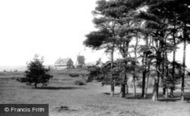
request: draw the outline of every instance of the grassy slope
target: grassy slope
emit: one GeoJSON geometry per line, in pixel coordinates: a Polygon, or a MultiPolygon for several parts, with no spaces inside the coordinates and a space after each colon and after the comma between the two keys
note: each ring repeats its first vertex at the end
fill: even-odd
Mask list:
{"type": "MultiPolygon", "coordinates": [[[[162,99],[162,101],[157,102],[153,102],[149,99],[133,99],[129,94],[127,99],[123,98],[119,98],[117,94],[115,97],[111,97],[107,94],[111,88],[108,86],[102,86],[98,83],[90,83],[84,86],[80,86],[74,85],[74,81],[79,80],[83,81],[85,79],[82,76],[73,78],[69,77],[68,74],[63,73],[59,71],[57,72],[51,72],[54,76],[47,88],[39,89],[34,89],[34,88],[18,82],[13,79],[9,78],[0,79],[0,99],[1,97],[0,103],[35,103],[33,104],[42,103],[48,103],[50,107],[50,114],[53,116],[63,116],[61,115],[68,116],[101,116],[149,116],[190,116],[190,102],[185,101],[184,103],[174,100],[170,101],[162,99]],[[68,109],[61,108],[61,106],[67,106],[68,109]]],[[[189,89],[186,89],[186,96],[190,97],[190,93],[189,89]]],[[[116,93],[120,92],[119,91],[119,87],[116,88],[116,93]]],[[[179,96],[179,94],[175,93],[176,96],[179,96]]],[[[140,89],[137,91],[140,92],[140,89]]]]}

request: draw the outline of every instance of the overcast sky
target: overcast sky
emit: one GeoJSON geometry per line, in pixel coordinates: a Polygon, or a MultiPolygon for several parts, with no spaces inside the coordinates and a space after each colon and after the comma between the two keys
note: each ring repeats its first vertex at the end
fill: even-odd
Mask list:
{"type": "MultiPolygon", "coordinates": [[[[95,8],[97,0],[0,0],[0,55],[0,66],[7,65],[11,66],[14,65],[26,65],[26,62],[31,60],[37,52],[40,56],[44,56],[45,64],[54,64],[57,59],[61,57],[63,58],[70,57],[76,62],[76,57],[79,53],[85,56],[87,62],[92,62],[102,57],[103,52],[99,53],[94,52],[87,48],[83,47],[83,42],[86,38],[85,35],[94,30],[94,25],[92,22],[93,16],[91,12],[95,8]]],[[[190,64],[190,57],[187,52],[187,64],[190,64]]],[[[182,54],[180,51],[177,56],[180,61],[180,59],[182,54]]]]}
{"type": "Polygon", "coordinates": [[[91,12],[94,10],[96,4],[96,0],[0,0],[0,40],[1,38],[0,51],[1,56],[0,59],[0,65],[24,65],[33,58],[36,53],[44,57],[46,64],[54,64],[56,60],[60,57],[64,58],[69,57],[73,58],[74,61],[78,54],[86,55],[86,61],[90,62],[97,59],[102,53],[98,54],[98,55],[83,46],[83,42],[86,38],[85,35],[94,30],[94,26],[92,22],[93,16],[91,12]]]}

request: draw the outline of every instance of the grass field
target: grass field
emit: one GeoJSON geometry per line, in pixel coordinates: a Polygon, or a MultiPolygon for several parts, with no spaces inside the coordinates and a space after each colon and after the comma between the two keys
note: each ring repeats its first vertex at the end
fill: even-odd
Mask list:
{"type": "MultiPolygon", "coordinates": [[[[36,89],[34,87],[28,86],[15,80],[19,75],[23,76],[22,72],[15,76],[14,74],[6,75],[0,72],[0,103],[3,104],[9,103],[20,104],[35,104],[44,103],[49,105],[50,116],[190,116],[190,88],[185,88],[186,94],[186,101],[181,103],[180,99],[180,94],[178,90],[174,92],[175,98],[171,99],[165,99],[160,96],[158,102],[154,102],[150,100],[151,94],[151,88],[149,91],[149,97],[146,99],[142,99],[138,98],[134,99],[130,93],[126,98],[119,98],[119,87],[116,87],[116,94],[113,98],[109,96],[110,86],[104,86],[102,87],[100,83],[96,82],[88,83],[85,85],[76,85],[76,81],[85,82],[86,76],[81,74],[85,72],[79,71],[82,73],[77,77],[70,77],[69,73],[65,73],[64,71],[55,71],[50,73],[55,76],[51,79],[48,86],[36,89]]],[[[140,95],[140,88],[137,89],[138,95],[140,95]]],[[[132,93],[132,89],[128,92],[132,93]]]]}

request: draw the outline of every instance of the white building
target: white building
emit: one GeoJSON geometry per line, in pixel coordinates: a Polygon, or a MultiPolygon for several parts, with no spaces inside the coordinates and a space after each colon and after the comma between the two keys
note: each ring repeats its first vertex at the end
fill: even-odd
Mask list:
{"type": "Polygon", "coordinates": [[[63,69],[70,68],[74,68],[73,62],[71,58],[59,58],[55,63],[55,68],[58,69],[63,69]]]}

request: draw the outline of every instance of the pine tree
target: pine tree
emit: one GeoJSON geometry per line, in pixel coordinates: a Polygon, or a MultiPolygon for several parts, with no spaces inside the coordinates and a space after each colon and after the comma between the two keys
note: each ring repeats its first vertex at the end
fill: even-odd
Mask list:
{"type": "Polygon", "coordinates": [[[35,84],[34,85],[36,89],[37,87],[37,85],[41,83],[43,84],[47,84],[48,81],[50,81],[48,80],[54,76],[48,74],[49,69],[45,68],[45,66],[43,64],[43,58],[41,59],[38,58],[38,55],[35,55],[34,59],[27,65],[27,70],[25,72],[26,77],[24,78],[22,79],[24,79],[26,84],[29,85],[35,84]]]}

